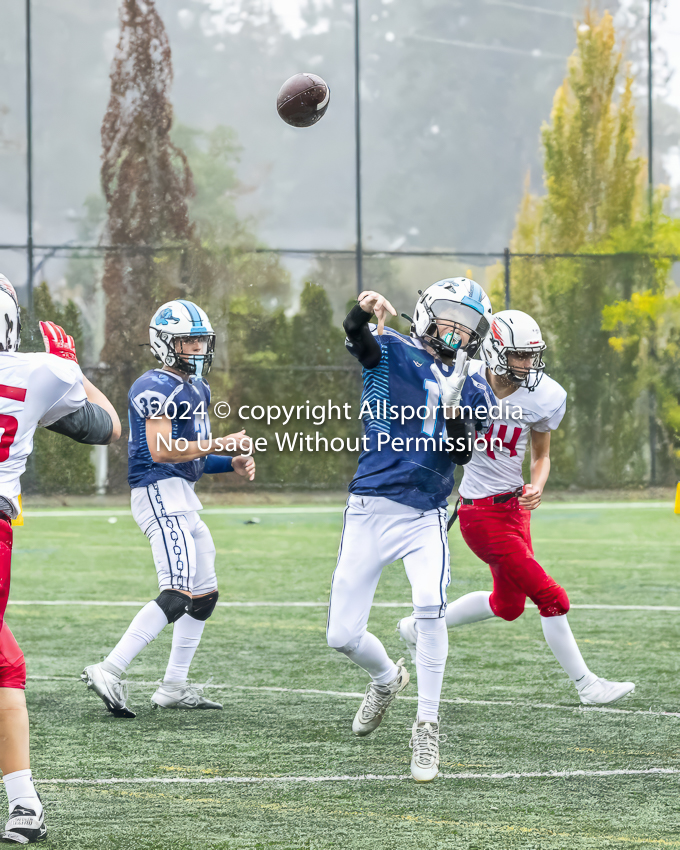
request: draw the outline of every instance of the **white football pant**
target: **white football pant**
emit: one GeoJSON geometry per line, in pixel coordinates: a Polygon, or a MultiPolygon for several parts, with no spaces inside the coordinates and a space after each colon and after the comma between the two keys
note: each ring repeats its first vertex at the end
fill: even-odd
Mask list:
{"type": "Polygon", "coordinates": [[[411,585],[415,619],[429,619],[444,618],[446,609],[446,589],[450,580],[449,548],[446,527],[448,512],[443,508],[423,512],[385,498],[350,495],[347,503],[337,564],[332,580],[327,629],[328,644],[338,650],[355,648],[365,633],[375,592],[383,567],[401,558],[411,585]]]}
{"type": "Polygon", "coordinates": [[[215,568],[216,550],[209,529],[196,511],[181,513],[167,513],[165,503],[158,487],[152,484],[147,487],[133,488],[131,498],[132,514],[140,528],[150,541],[158,578],[159,590],[170,589],[186,591],[198,596],[218,589],[215,568]]]}

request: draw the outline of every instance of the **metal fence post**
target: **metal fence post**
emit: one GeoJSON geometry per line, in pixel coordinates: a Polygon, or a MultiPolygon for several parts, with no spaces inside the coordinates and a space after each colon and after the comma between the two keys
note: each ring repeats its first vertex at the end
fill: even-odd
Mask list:
{"type": "Polygon", "coordinates": [[[32,72],[31,29],[31,0],[25,1],[26,51],[26,124],[27,146],[26,151],[27,165],[27,304],[30,313],[33,309],[34,257],[33,232],[33,201],[32,125],[32,72]]]}
{"type": "Polygon", "coordinates": [[[360,35],[359,0],[355,0],[354,9],[354,25],[355,101],[355,179],[356,201],[356,277],[357,295],[363,291],[363,259],[362,226],[361,155],[361,129],[360,82],[360,35]]]}
{"type": "Polygon", "coordinates": [[[510,297],[510,250],[507,246],[504,250],[504,264],[505,276],[504,280],[505,292],[505,308],[506,310],[510,309],[511,298],[510,297]]]}

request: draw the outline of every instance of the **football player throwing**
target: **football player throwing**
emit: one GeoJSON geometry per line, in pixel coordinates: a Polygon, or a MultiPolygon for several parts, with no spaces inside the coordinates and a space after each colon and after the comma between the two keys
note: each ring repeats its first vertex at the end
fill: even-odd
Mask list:
{"type": "Polygon", "coordinates": [[[374,291],[363,292],[344,322],[349,352],[363,365],[362,415],[366,434],[366,448],[359,457],[357,471],[350,485],[337,564],[332,580],[327,627],[328,645],[343,653],[372,677],[351,728],[358,737],[368,735],[377,728],[391,703],[410,681],[403,658],[394,663],[377,637],[367,631],[367,621],[382,568],[401,558],[412,587],[414,613],[420,637],[415,658],[418,680],[418,709],[412,732],[411,772],[416,781],[425,782],[435,779],[439,765],[439,701],[449,642],[444,618],[449,570],[446,499],[452,488],[455,465],[469,461],[475,422],[459,416],[458,404],[488,409],[494,401],[484,375],[467,376],[469,362],[488,331],[492,307],[482,288],[473,281],[461,278],[440,281],[423,292],[416,306],[410,337],[384,327],[386,313],[396,314],[390,302],[374,291]],[[378,327],[368,323],[375,312],[378,327]]]}
{"type": "Polygon", "coordinates": [[[244,431],[211,442],[209,417],[210,391],[205,375],[210,371],[216,338],[206,313],[191,301],[175,300],[162,305],[152,317],[149,330],[152,353],[162,365],[143,374],[129,391],[129,417],[128,472],[133,517],[150,542],[159,582],[160,595],[140,610],[115,648],[103,662],[86,667],[81,677],[115,716],[130,718],[136,716],[127,708],[123,675],[134,658],[170,623],[174,623],[171,653],[163,681],[151,698],[154,707],[182,709],[222,709],[222,705],[204,698],[201,688],[187,684],[188,672],[206,623],[218,601],[215,561],[216,551],[209,529],[197,513],[202,507],[193,487],[203,473],[235,472],[253,481],[256,463],[249,454],[232,457],[227,452],[249,452],[253,446],[244,431]]]}
{"type": "MultiPolygon", "coordinates": [[[[512,621],[523,614],[527,595],[538,608],[545,639],[556,658],[575,686],[581,702],[587,705],[606,705],[616,702],[634,690],[634,683],[607,681],[591,672],[582,657],[567,620],[569,602],[566,591],[547,574],[535,559],[530,534],[531,511],[539,506],[550,469],[550,433],[558,427],[565,413],[567,393],[559,384],[544,373],[543,351],[546,347],[537,323],[522,311],[508,310],[494,315],[490,333],[482,344],[483,362],[471,363],[470,372],[476,375],[485,375],[501,405],[503,416],[494,422],[486,435],[486,447],[475,448],[462,480],[458,513],[463,539],[479,558],[489,564],[493,578],[493,592],[478,591],[467,594],[450,604],[446,612],[446,623],[449,628],[494,617],[512,621]],[[531,484],[523,485],[522,464],[529,441],[531,446],[531,484]]],[[[422,639],[419,624],[410,616],[399,621],[398,630],[413,654],[422,639]]]]}
{"type": "Polygon", "coordinates": [[[2,843],[29,844],[45,838],[47,833],[42,804],[33,783],[29,757],[29,725],[25,699],[26,669],[23,655],[4,618],[10,586],[13,533],[11,521],[20,515],[20,479],[31,451],[36,427],[43,426],[85,444],[106,444],[119,439],[121,431],[120,421],[108,399],[85,378],[78,365],[73,339],[52,322],[39,322],[47,353],[20,353],[20,319],[18,301],[14,288],[4,275],[0,275],[0,461],[0,768],[8,797],[10,817],[0,838],[2,843]]]}

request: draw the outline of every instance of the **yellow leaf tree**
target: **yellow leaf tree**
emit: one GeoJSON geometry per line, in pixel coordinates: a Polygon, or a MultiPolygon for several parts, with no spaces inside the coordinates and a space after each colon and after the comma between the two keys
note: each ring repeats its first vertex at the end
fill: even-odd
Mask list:
{"type": "Polygon", "coordinates": [[[555,94],[550,120],[542,129],[545,194],[532,195],[528,183],[519,209],[512,246],[515,253],[529,255],[512,260],[512,306],[530,313],[539,321],[549,346],[546,357],[549,373],[563,384],[569,393],[568,413],[555,441],[555,476],[560,482],[592,487],[641,483],[647,480],[649,430],[643,374],[639,345],[633,342],[612,347],[610,337],[624,312],[604,312],[613,304],[631,303],[632,295],[648,291],[664,300],[669,264],[649,256],[678,248],[678,226],[662,215],[663,191],[659,191],[650,217],[644,184],[645,160],[637,153],[632,73],[624,61],[610,13],[599,14],[589,7],[576,30],[576,48],[568,63],[567,75],[555,94]]]}

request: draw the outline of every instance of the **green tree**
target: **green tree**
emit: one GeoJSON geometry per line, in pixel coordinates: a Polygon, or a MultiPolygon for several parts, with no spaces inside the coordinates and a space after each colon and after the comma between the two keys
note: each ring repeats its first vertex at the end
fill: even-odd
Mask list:
{"type": "MultiPolygon", "coordinates": [[[[90,493],[94,490],[95,472],[91,459],[92,450],[90,446],[81,445],[63,436],[39,427],[35,432],[33,452],[29,459],[26,472],[22,477],[22,489],[28,493],[39,493],[43,495],[80,494],[90,493]]],[[[30,316],[25,333],[22,327],[22,350],[45,351],[37,321],[52,321],[63,327],[66,332],[73,337],[77,351],[84,340],[79,310],[72,300],[61,306],[53,301],[47,284],[44,280],[34,293],[34,318],[30,316]]]]}
{"type": "MultiPolygon", "coordinates": [[[[299,312],[289,319],[282,309],[267,311],[250,296],[240,295],[230,301],[229,375],[211,382],[214,397],[228,398],[234,415],[241,406],[272,405],[300,408],[300,418],[295,414],[285,426],[282,419],[271,424],[252,419],[228,423],[231,431],[245,426],[250,436],[268,438],[268,448],[258,467],[258,481],[269,486],[319,488],[345,486],[356,468],[357,452],[331,450],[330,442],[334,438],[359,438],[361,431],[358,402],[360,389],[359,368],[345,350],[343,329],[333,319],[331,306],[325,289],[307,281],[302,292],[299,312]],[[293,451],[278,451],[275,434],[295,436],[301,433],[314,437],[313,449],[299,451],[299,443],[293,451]],[[318,406],[328,412],[328,402],[340,408],[341,416],[335,410],[332,418],[321,423],[321,415],[308,418],[306,412],[318,406]],[[320,451],[316,450],[316,432],[330,443],[327,451],[321,442],[320,451]],[[346,419],[343,404],[351,403],[350,419],[346,419]]],[[[222,486],[208,481],[203,486],[222,486]]],[[[218,432],[217,423],[213,421],[213,432],[218,432]]]]}
{"type": "Polygon", "coordinates": [[[645,453],[648,437],[646,398],[642,399],[635,346],[609,344],[615,314],[602,318],[610,304],[629,300],[633,294],[646,290],[663,295],[669,268],[649,257],[672,240],[657,200],[651,222],[643,188],[644,160],[636,155],[635,120],[630,68],[625,67],[610,14],[600,16],[589,8],[577,30],[577,47],[569,61],[567,77],[555,94],[550,123],[542,127],[545,195],[538,197],[526,191],[519,210],[512,248],[516,253],[577,254],[575,258],[552,257],[515,259],[512,269],[512,306],[530,312],[540,323],[549,346],[547,360],[550,372],[569,392],[568,414],[555,440],[555,478],[563,483],[574,482],[587,486],[619,485],[644,482],[647,472],[645,453]]]}

